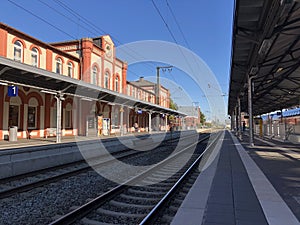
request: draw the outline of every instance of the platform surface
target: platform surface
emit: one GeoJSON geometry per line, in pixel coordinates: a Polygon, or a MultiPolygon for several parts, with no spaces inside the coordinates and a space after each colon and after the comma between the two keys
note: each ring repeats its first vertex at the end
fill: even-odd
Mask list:
{"type": "Polygon", "coordinates": [[[247,136],[243,137],[243,141],[239,141],[234,135],[227,131],[223,139],[219,145],[221,146],[219,154],[207,169],[203,170],[185,199],[172,222],[172,225],[177,225],[186,224],[195,225],[199,224],[204,225],[263,225],[267,224],[274,225],[299,225],[300,215],[300,146],[284,143],[255,139],[255,147],[249,147],[247,143],[247,136]]]}

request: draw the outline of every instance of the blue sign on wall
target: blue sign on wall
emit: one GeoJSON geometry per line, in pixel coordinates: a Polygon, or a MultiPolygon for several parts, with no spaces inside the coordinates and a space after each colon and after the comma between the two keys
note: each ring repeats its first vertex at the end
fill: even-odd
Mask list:
{"type": "Polygon", "coordinates": [[[14,97],[18,96],[18,87],[16,86],[8,86],[8,96],[10,97],[14,97]]]}

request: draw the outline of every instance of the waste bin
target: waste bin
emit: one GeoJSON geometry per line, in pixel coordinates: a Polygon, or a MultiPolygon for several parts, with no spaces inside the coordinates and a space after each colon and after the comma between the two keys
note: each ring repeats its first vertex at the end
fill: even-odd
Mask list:
{"type": "Polygon", "coordinates": [[[17,141],[17,135],[18,127],[17,126],[13,126],[9,128],[9,141],[17,141]]]}

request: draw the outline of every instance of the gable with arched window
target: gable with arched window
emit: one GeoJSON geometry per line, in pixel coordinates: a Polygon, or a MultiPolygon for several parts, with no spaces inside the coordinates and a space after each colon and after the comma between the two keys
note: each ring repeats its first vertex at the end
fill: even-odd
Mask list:
{"type": "Polygon", "coordinates": [[[18,40],[14,42],[14,60],[20,62],[24,61],[23,60],[23,44],[18,40]]]}

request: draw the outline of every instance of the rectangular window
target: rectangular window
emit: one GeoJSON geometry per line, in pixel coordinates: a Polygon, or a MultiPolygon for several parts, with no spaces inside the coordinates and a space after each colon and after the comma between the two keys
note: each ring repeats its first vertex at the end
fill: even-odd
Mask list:
{"type": "Polygon", "coordinates": [[[14,105],[10,105],[9,108],[9,126],[19,126],[19,106],[14,105]]]}
{"type": "Polygon", "coordinates": [[[36,107],[33,107],[29,106],[28,109],[28,128],[36,128],[36,107]]]}
{"type": "Polygon", "coordinates": [[[65,111],[65,128],[72,128],[72,111],[65,111]]]}

